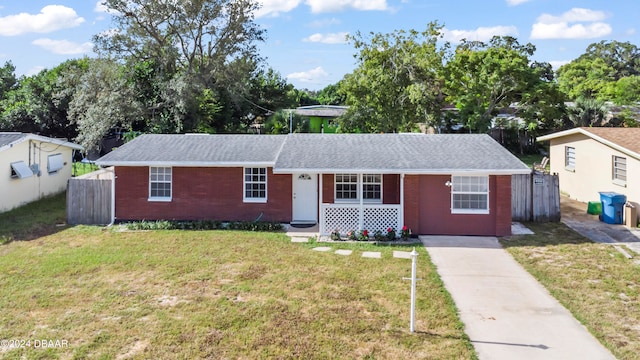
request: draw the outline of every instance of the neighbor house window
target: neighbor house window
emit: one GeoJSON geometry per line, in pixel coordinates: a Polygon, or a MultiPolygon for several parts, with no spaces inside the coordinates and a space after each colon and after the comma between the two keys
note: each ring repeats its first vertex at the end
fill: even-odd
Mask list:
{"type": "Polygon", "coordinates": [[[622,184],[626,184],[627,178],[627,174],[626,159],[627,158],[613,155],[613,160],[612,175],[614,182],[622,184]]]}
{"type": "Polygon", "coordinates": [[[49,174],[56,174],[59,170],[63,168],[64,164],[64,162],[62,154],[55,154],[53,155],[49,155],[47,161],[47,169],[49,174]]]}
{"type": "Polygon", "coordinates": [[[150,167],[149,178],[150,187],[149,188],[149,200],[156,201],[170,201],[172,194],[172,167],[150,167]]]}
{"type": "Polygon", "coordinates": [[[574,170],[575,168],[575,149],[574,147],[566,146],[565,149],[565,168],[569,170],[574,170]]]}
{"type": "Polygon", "coordinates": [[[452,198],[451,202],[452,206],[452,213],[489,213],[489,176],[452,176],[452,198]]]}
{"type": "Polygon", "coordinates": [[[335,199],[339,202],[354,202],[359,201],[361,197],[364,202],[381,202],[382,198],[382,175],[378,174],[366,174],[362,175],[362,181],[360,184],[359,175],[357,174],[335,174],[335,199]]]}
{"type": "Polygon", "coordinates": [[[244,168],[244,202],[267,202],[267,168],[244,168]]]}

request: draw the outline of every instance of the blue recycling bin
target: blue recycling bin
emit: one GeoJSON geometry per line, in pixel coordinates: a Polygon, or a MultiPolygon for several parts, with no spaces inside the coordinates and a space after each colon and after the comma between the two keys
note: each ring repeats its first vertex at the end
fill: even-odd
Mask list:
{"type": "Polygon", "coordinates": [[[623,209],[626,202],[626,197],[625,195],[613,192],[600,192],[600,198],[602,206],[602,215],[601,220],[609,224],[623,224],[623,209]]]}

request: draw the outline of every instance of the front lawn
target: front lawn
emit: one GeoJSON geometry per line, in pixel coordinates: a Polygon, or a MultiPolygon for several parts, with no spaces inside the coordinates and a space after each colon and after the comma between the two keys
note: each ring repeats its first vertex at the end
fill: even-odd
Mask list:
{"type": "Polygon", "coordinates": [[[374,250],[373,245],[335,244],[334,249],[356,249],[350,257],[310,250],[315,245],[293,244],[282,233],[260,233],[229,231],[158,231],[124,232],[100,227],[76,226],[29,241],[14,241],[0,247],[0,310],[0,339],[32,339],[65,340],[68,346],[61,348],[40,348],[0,349],[0,357],[9,359],[60,358],[133,358],[137,359],[258,358],[371,358],[390,359],[413,358],[476,358],[472,347],[463,331],[452,302],[435,272],[424,249],[419,246],[418,276],[424,279],[418,283],[416,321],[416,333],[409,333],[410,282],[401,279],[410,275],[411,260],[392,258],[392,250],[411,251],[408,247],[378,247],[383,259],[361,258],[361,250],[374,250]]]}
{"type": "Polygon", "coordinates": [[[619,359],[635,359],[640,353],[640,266],[637,262],[638,253],[635,260],[629,260],[610,245],[594,243],[560,223],[526,224],[536,235],[522,235],[501,239],[502,245],[542,284],[619,359]]]}

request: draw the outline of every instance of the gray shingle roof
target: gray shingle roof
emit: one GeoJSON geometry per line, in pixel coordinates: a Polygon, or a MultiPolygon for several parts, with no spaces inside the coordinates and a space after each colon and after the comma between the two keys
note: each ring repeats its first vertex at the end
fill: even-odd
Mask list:
{"type": "Polygon", "coordinates": [[[442,134],[434,135],[412,134],[290,134],[286,135],[143,135],[101,158],[96,162],[100,165],[138,166],[153,165],[182,166],[213,166],[263,164],[274,167],[274,172],[287,173],[301,171],[334,172],[421,173],[481,172],[510,174],[530,172],[528,167],[487,135],[467,134],[442,134]]]}
{"type": "Polygon", "coordinates": [[[21,139],[22,138],[27,136],[27,134],[12,132],[0,132],[0,147],[11,144],[12,143],[21,139]]]}
{"type": "Polygon", "coordinates": [[[462,172],[478,172],[487,171],[498,172],[529,171],[528,167],[489,136],[482,134],[439,134],[435,135],[413,134],[295,134],[286,139],[274,168],[275,172],[300,171],[307,169],[330,172],[337,172],[353,170],[365,172],[449,173],[453,171],[462,172]]]}
{"type": "Polygon", "coordinates": [[[262,136],[256,135],[218,135],[196,134],[190,135],[148,134],[140,136],[97,160],[97,165],[148,165],[159,164],[181,166],[197,165],[206,166],[220,166],[225,165],[274,163],[285,136],[281,135],[262,136]]]}

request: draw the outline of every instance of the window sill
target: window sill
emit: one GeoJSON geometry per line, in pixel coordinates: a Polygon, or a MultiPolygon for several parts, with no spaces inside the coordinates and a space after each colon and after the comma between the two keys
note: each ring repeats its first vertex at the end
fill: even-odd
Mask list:
{"type": "Polygon", "coordinates": [[[575,173],[575,167],[566,167],[564,168],[566,171],[573,172],[575,173]]]}
{"type": "Polygon", "coordinates": [[[624,181],[615,179],[611,181],[613,182],[612,183],[617,186],[625,187],[626,189],[626,181],[624,181]]]}
{"type": "Polygon", "coordinates": [[[244,198],[243,201],[245,203],[267,203],[267,199],[265,198],[255,198],[257,199],[249,198],[244,198]]]}
{"type": "Polygon", "coordinates": [[[151,202],[171,202],[172,200],[172,198],[164,198],[155,197],[151,198],[148,198],[148,201],[151,202]]]}
{"type": "Polygon", "coordinates": [[[453,214],[462,214],[481,215],[486,215],[491,213],[488,209],[480,209],[476,210],[468,209],[452,209],[451,212],[453,214]]]}

